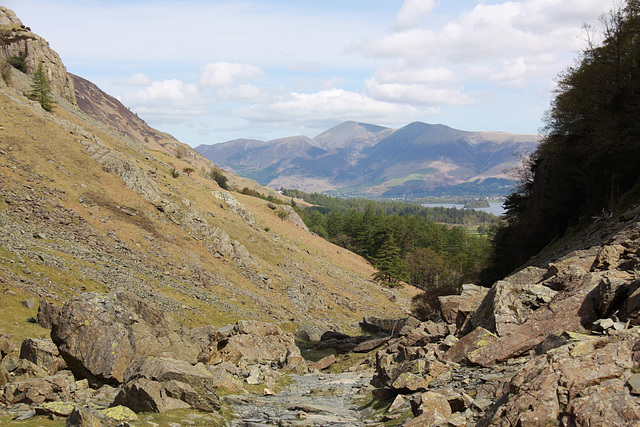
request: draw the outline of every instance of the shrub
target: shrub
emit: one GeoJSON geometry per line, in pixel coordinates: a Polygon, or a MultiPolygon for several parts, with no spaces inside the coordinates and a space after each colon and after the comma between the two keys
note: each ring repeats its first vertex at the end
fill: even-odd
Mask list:
{"type": "Polygon", "coordinates": [[[27,65],[26,61],[26,57],[24,53],[20,53],[20,54],[12,56],[7,59],[7,62],[16,69],[24,73],[26,73],[28,68],[27,65]]]}
{"type": "Polygon", "coordinates": [[[0,62],[0,75],[5,83],[5,84],[10,85],[11,83],[11,66],[8,62],[4,61],[0,62]]]}
{"type": "Polygon", "coordinates": [[[449,286],[441,286],[437,287],[429,288],[423,292],[414,296],[411,303],[411,311],[412,315],[422,321],[430,320],[435,321],[441,320],[441,307],[438,297],[442,296],[459,294],[459,290],[457,287],[449,286]]]}
{"type": "Polygon", "coordinates": [[[223,174],[221,170],[217,168],[212,168],[209,173],[209,177],[217,183],[220,187],[221,188],[225,190],[229,190],[229,187],[227,181],[228,181],[227,177],[223,174]]]}

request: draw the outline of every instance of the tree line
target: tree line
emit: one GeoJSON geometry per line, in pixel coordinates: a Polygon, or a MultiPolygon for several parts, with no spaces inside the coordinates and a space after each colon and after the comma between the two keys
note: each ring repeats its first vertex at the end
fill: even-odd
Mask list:
{"type": "Polygon", "coordinates": [[[490,267],[482,274],[486,284],[508,274],[547,245],[565,234],[570,229],[579,230],[597,221],[606,221],[617,212],[637,202],[640,197],[640,89],[640,0],[628,0],[601,17],[601,37],[596,37],[596,30],[585,26],[586,47],[573,65],[559,75],[557,89],[550,109],[544,117],[543,139],[537,150],[522,162],[519,185],[506,201],[506,222],[496,233],[493,239],[493,253],[490,267]]]}
{"type": "Polygon", "coordinates": [[[295,190],[284,190],[284,195],[297,197],[316,205],[300,210],[302,218],[311,231],[338,245],[355,252],[369,260],[377,270],[373,280],[392,285],[405,281],[423,289],[432,288],[448,288],[452,293],[464,282],[476,279],[487,258],[489,251],[489,240],[486,236],[472,235],[463,227],[439,223],[429,216],[429,210],[421,206],[395,202],[381,202],[362,199],[341,199],[315,194],[311,195],[295,190]]]}

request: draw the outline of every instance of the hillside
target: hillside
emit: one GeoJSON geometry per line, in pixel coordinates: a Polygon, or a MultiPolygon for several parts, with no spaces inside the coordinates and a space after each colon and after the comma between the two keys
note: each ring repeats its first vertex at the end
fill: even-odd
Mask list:
{"type": "Polygon", "coordinates": [[[535,151],[538,136],[493,132],[471,132],[458,130],[445,126],[415,122],[396,130],[375,125],[353,122],[345,122],[312,138],[301,136],[266,141],[250,140],[235,140],[219,144],[199,146],[195,149],[209,159],[241,175],[250,177],[273,188],[294,188],[309,192],[329,191],[358,196],[416,196],[458,194],[505,195],[513,185],[505,171],[517,164],[517,154],[535,151]]]}
{"type": "MultiPolygon", "coordinates": [[[[26,297],[58,304],[85,292],[124,289],[146,300],[152,300],[190,326],[209,324],[220,326],[242,319],[262,319],[280,323],[285,330],[296,331],[307,323],[327,329],[349,329],[366,314],[403,313],[412,289],[383,289],[369,281],[374,270],[363,258],[307,233],[292,209],[281,219],[265,200],[225,191],[206,175],[213,164],[171,136],[152,128],[116,100],[85,79],[66,73],[62,84],[51,84],[57,105],[51,114],[23,95],[31,86],[30,76],[10,67],[7,80],[0,80],[0,235],[0,279],[2,290],[0,330],[21,336],[47,334],[25,320],[36,313],[18,305],[26,297]],[[184,173],[186,167],[196,171],[184,173]]],[[[47,43],[23,26],[12,13],[2,8],[3,35],[0,61],[27,49],[30,58],[45,58],[45,66],[61,70],[65,69],[59,57],[38,50],[47,43]]],[[[249,180],[227,173],[231,189],[249,187],[269,196],[278,194],[249,180]]]]}

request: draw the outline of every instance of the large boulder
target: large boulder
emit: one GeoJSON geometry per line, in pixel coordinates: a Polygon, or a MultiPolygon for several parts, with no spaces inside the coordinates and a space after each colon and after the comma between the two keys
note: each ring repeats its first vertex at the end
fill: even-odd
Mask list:
{"type": "Polygon", "coordinates": [[[610,271],[589,273],[578,282],[571,285],[564,291],[560,293],[545,307],[537,310],[521,325],[514,328],[506,335],[472,354],[467,356],[469,362],[484,366],[490,366],[523,354],[533,349],[544,341],[552,334],[561,334],[566,331],[571,332],[588,333],[592,324],[598,318],[596,306],[598,302],[593,299],[598,285],[604,280],[610,280],[627,278],[629,281],[632,277],[629,273],[612,270],[610,271]]]}
{"type": "Polygon", "coordinates": [[[279,367],[298,372],[306,372],[308,368],[305,361],[302,357],[299,349],[295,344],[294,336],[283,332],[278,326],[272,324],[259,322],[239,321],[230,331],[218,333],[207,348],[199,355],[199,361],[208,364],[217,364],[225,362],[229,362],[237,366],[245,367],[254,364],[274,364],[279,367]]]}
{"type": "Polygon", "coordinates": [[[27,338],[21,343],[20,354],[20,358],[28,360],[33,363],[46,369],[50,374],[54,374],[60,369],[66,368],[66,364],[60,355],[58,349],[51,339],[41,339],[27,338]]]}
{"type": "Polygon", "coordinates": [[[544,306],[554,297],[557,292],[550,288],[539,283],[544,277],[544,270],[533,267],[529,267],[494,284],[489,291],[478,308],[462,327],[461,332],[465,334],[478,327],[482,327],[500,336],[504,336],[523,323],[538,309],[544,306]]]}
{"type": "Polygon", "coordinates": [[[61,309],[56,323],[52,325],[51,336],[68,366],[78,378],[86,378],[93,384],[109,383],[114,384],[123,383],[124,373],[133,360],[143,356],[169,357],[195,363],[202,348],[191,336],[188,330],[178,321],[155,306],[138,298],[128,292],[112,292],[108,294],[85,293],[67,302],[61,309]]]}
{"type": "Polygon", "coordinates": [[[25,403],[31,405],[38,405],[45,402],[60,401],[70,401],[76,389],[76,383],[74,377],[67,370],[67,374],[60,373],[55,375],[42,378],[35,378],[18,381],[14,381],[6,384],[0,388],[0,402],[9,405],[14,405],[20,403],[25,403]]]}
{"type": "Polygon", "coordinates": [[[563,425],[609,425],[613,426],[640,425],[640,398],[631,394],[628,382],[638,365],[634,362],[635,348],[640,348],[640,329],[636,328],[613,336],[571,343],[537,357],[528,362],[511,380],[508,394],[498,402],[495,408],[487,413],[478,426],[556,425],[559,419],[563,425]]]}
{"type": "Polygon", "coordinates": [[[125,374],[125,383],[114,400],[113,406],[121,405],[126,406],[136,412],[164,412],[168,410],[189,408],[212,412],[220,410],[220,401],[216,391],[216,383],[217,379],[204,365],[200,363],[193,366],[184,361],[166,358],[147,357],[136,360],[127,370],[125,374]]]}

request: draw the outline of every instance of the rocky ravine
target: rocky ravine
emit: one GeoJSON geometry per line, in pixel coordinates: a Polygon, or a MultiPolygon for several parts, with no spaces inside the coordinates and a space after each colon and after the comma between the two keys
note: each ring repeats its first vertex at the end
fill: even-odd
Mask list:
{"type": "Polygon", "coordinates": [[[640,207],[609,223],[600,223],[559,252],[564,254],[552,262],[525,268],[486,289],[467,284],[461,296],[441,297],[443,322],[421,322],[414,318],[398,319],[364,318],[360,325],[369,333],[354,337],[337,332],[308,328],[297,334],[317,350],[333,349],[330,355],[312,364],[304,359],[292,336],[273,324],[241,321],[235,325],[219,329],[208,326],[188,329],[158,307],[127,292],[85,293],[60,306],[42,303],[37,321],[51,328],[51,340],[25,339],[18,354],[9,336],[0,338],[2,355],[0,399],[4,411],[22,419],[38,414],[67,418],[67,425],[114,425],[124,419],[134,424],[148,413],[190,408],[199,412],[184,424],[201,423],[253,426],[279,425],[520,426],[631,426],[640,424],[640,287],[637,251],[640,246],[640,207]],[[341,363],[343,373],[325,373],[324,369],[336,370],[336,360],[341,363]],[[236,414],[223,418],[220,408],[229,408],[236,414]],[[588,247],[596,238],[604,243],[588,247]]]}

